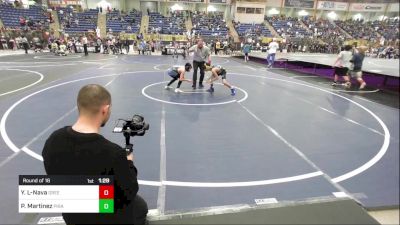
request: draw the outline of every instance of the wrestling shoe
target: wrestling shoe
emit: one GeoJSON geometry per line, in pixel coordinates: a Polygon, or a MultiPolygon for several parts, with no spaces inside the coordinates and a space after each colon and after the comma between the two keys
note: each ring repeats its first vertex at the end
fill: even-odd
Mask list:
{"type": "Polygon", "coordinates": [[[236,89],[235,88],[231,88],[231,95],[234,96],[236,95],[236,89]]]}
{"type": "Polygon", "coordinates": [[[164,90],[165,89],[166,90],[170,90],[172,88],[169,86],[165,86],[164,90]]]}
{"type": "Polygon", "coordinates": [[[207,92],[213,93],[214,92],[214,88],[213,87],[209,87],[211,88],[207,89],[207,92]]]}
{"type": "Polygon", "coordinates": [[[178,88],[176,88],[175,91],[177,93],[182,93],[183,91],[178,88]]]}

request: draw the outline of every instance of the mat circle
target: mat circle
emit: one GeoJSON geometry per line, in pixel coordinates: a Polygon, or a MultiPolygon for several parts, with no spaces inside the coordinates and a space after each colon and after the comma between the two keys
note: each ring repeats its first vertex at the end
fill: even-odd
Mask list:
{"type": "MultiPolygon", "coordinates": [[[[178,105],[189,106],[208,106],[223,105],[232,103],[239,102],[239,103],[245,101],[248,97],[248,93],[244,90],[241,88],[235,86],[236,89],[244,93],[244,97],[239,100],[234,99],[229,101],[220,102],[212,103],[184,103],[169,101],[161,99],[151,96],[147,93],[146,92],[147,89],[154,86],[168,83],[168,81],[162,81],[164,82],[159,82],[155,83],[145,86],[142,90],[142,95],[152,100],[168,104],[178,105]]],[[[217,84],[217,83],[215,84],[220,85],[222,84],[217,84]]]]}

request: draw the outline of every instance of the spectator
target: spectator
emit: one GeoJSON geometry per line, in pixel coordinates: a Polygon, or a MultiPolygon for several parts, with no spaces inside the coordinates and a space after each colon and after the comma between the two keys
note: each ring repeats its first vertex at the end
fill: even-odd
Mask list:
{"type": "Polygon", "coordinates": [[[2,36],[0,40],[0,41],[2,45],[3,50],[4,50],[8,49],[8,45],[7,40],[5,37],[6,36],[2,36]]]}
{"type": "Polygon", "coordinates": [[[361,46],[357,48],[357,52],[355,53],[350,61],[354,66],[353,65],[353,69],[351,72],[352,77],[355,77],[359,83],[360,84],[359,89],[361,90],[365,88],[366,84],[366,83],[362,78],[362,66],[365,55],[365,52],[367,48],[366,46],[361,46]]]}
{"type": "Polygon", "coordinates": [[[147,45],[145,40],[141,40],[141,42],[139,46],[139,55],[141,50],[142,54],[143,56],[144,54],[144,53],[146,50],[147,45]]]}
{"type": "Polygon", "coordinates": [[[217,40],[215,44],[215,55],[218,55],[218,53],[221,48],[221,44],[219,40],[217,40]]]}
{"type": "Polygon", "coordinates": [[[19,20],[20,26],[26,26],[26,19],[25,18],[21,16],[19,20]]]}
{"type": "Polygon", "coordinates": [[[251,45],[248,43],[247,43],[243,46],[242,50],[243,48],[243,52],[245,56],[245,62],[248,62],[249,60],[249,54],[251,50],[251,45]]]}
{"type": "Polygon", "coordinates": [[[269,47],[268,52],[267,60],[268,64],[267,67],[269,68],[273,66],[274,65],[275,57],[276,53],[279,48],[279,44],[277,43],[275,38],[273,38],[273,39],[269,44],[268,49],[269,47]]]}
{"type": "Polygon", "coordinates": [[[88,56],[88,40],[85,34],[82,38],[82,42],[84,50],[85,57],[86,56],[88,56]]]}
{"type": "Polygon", "coordinates": [[[155,43],[153,39],[150,44],[151,46],[151,52],[154,53],[155,51],[155,43]]]}
{"type": "Polygon", "coordinates": [[[125,39],[123,43],[126,51],[126,54],[128,54],[130,49],[130,41],[127,39],[125,39]]]}
{"type": "Polygon", "coordinates": [[[344,50],[340,52],[338,56],[333,65],[335,69],[334,76],[334,81],[331,86],[334,86],[338,85],[338,81],[339,77],[343,77],[344,81],[345,81],[344,86],[346,87],[350,87],[351,85],[348,74],[350,66],[351,66],[350,60],[352,59],[352,54],[351,49],[352,51],[352,46],[348,45],[344,46],[344,50]]]}
{"type": "Polygon", "coordinates": [[[29,44],[27,39],[23,34],[21,41],[22,43],[26,54],[28,54],[28,52],[29,44]]]}

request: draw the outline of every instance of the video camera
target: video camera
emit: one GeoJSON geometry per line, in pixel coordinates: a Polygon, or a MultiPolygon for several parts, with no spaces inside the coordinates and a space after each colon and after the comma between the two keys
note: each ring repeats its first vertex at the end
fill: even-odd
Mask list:
{"type": "Polygon", "coordinates": [[[144,121],[144,117],[140,115],[134,115],[131,120],[122,119],[118,119],[116,123],[116,125],[113,130],[113,133],[123,133],[126,143],[125,149],[129,155],[133,150],[133,144],[130,143],[130,137],[137,136],[143,136],[146,132],[146,130],[149,130],[149,124],[144,121]],[[124,121],[123,122],[122,126],[120,126],[120,121],[124,121]]]}

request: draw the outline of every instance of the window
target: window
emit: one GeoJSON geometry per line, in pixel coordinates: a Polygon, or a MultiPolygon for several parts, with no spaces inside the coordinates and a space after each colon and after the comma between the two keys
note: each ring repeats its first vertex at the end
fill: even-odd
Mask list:
{"type": "Polygon", "coordinates": [[[251,8],[241,7],[237,7],[237,13],[255,14],[264,14],[264,9],[262,8],[253,8],[249,7],[251,8]]]}
{"type": "Polygon", "coordinates": [[[237,13],[245,13],[246,12],[246,8],[242,7],[237,7],[237,13]]]}
{"type": "Polygon", "coordinates": [[[254,14],[255,12],[255,8],[246,8],[246,14],[254,14]]]}

